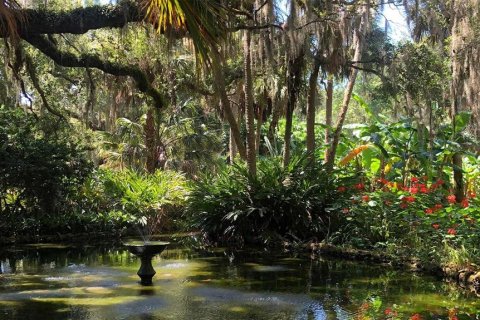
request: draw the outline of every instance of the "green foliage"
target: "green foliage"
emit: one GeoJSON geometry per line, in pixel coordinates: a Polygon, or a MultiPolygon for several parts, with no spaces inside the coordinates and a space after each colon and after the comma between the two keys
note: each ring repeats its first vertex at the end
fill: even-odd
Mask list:
{"type": "Polygon", "coordinates": [[[74,206],[74,200],[76,192],[92,169],[91,164],[87,161],[82,148],[68,136],[66,126],[60,121],[47,117],[38,119],[17,109],[11,110],[0,106],[0,209],[2,228],[8,232],[24,232],[46,228],[44,231],[54,230],[61,220],[69,220],[69,214],[74,206]]]}
{"type": "Polygon", "coordinates": [[[148,228],[147,233],[156,232],[162,227],[166,227],[177,219],[184,206],[188,192],[187,182],[183,175],[172,171],[157,171],[153,174],[144,174],[129,170],[120,171],[100,170],[85,183],[83,191],[84,201],[83,206],[86,211],[99,213],[95,220],[108,229],[118,230],[133,225],[140,225],[148,228]]]}
{"type": "Polygon", "coordinates": [[[326,172],[321,163],[317,162],[311,163],[306,156],[294,158],[286,168],[282,168],[280,158],[266,158],[259,161],[257,178],[250,176],[246,168],[238,164],[225,168],[216,175],[208,175],[194,183],[193,189],[189,198],[189,215],[192,226],[205,232],[210,239],[219,241],[264,242],[278,238],[278,236],[296,240],[314,237],[326,237],[330,230],[335,224],[335,216],[329,206],[331,199],[336,198],[337,192],[333,186],[334,181],[326,172]]]}

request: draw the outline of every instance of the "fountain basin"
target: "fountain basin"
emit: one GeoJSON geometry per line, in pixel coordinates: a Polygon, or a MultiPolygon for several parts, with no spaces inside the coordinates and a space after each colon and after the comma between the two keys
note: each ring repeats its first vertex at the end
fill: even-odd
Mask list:
{"type": "Polygon", "coordinates": [[[152,284],[152,279],[156,272],[153,267],[151,261],[154,256],[163,252],[169,243],[170,242],[154,241],[149,241],[145,242],[139,241],[132,242],[124,243],[124,245],[128,250],[131,253],[141,258],[141,265],[137,273],[141,280],[140,283],[147,286],[152,284]]]}

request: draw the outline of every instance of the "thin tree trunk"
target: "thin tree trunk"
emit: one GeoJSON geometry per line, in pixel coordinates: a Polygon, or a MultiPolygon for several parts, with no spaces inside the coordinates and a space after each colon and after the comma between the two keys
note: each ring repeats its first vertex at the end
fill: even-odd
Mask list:
{"type": "Polygon", "coordinates": [[[255,133],[254,114],[253,84],[251,66],[251,52],[250,48],[251,38],[249,30],[245,30],[244,33],[243,46],[244,44],[244,69],[245,85],[246,121],[247,141],[246,148],[248,169],[249,173],[252,177],[256,176],[256,150],[255,145],[256,137],[255,133]]]}
{"type": "Polygon", "coordinates": [[[457,152],[453,154],[452,164],[453,164],[454,190],[454,192],[456,199],[457,202],[461,202],[464,198],[464,191],[463,170],[462,171],[463,163],[463,158],[461,153],[457,152]]]}
{"type": "Polygon", "coordinates": [[[226,86],[225,78],[223,72],[223,64],[219,53],[215,48],[212,52],[212,68],[214,80],[214,84],[218,93],[219,93],[220,99],[226,119],[230,126],[233,136],[236,145],[241,158],[246,160],[246,150],[244,142],[242,140],[238,124],[232,111],[226,90],[225,88],[226,86]]]}
{"type": "MultiPolygon", "coordinates": [[[[231,127],[230,129],[229,142],[229,156],[231,165],[233,163],[238,151],[237,148],[235,141],[234,134],[234,133],[231,127]]],[[[238,113],[238,107],[234,105],[231,105],[232,112],[234,115],[234,117],[236,117],[238,113]]]]}
{"type": "Polygon", "coordinates": [[[320,59],[315,58],[313,69],[310,75],[309,82],[309,87],[307,109],[306,126],[307,135],[306,137],[307,151],[311,156],[314,160],[315,142],[315,114],[316,104],[317,88],[318,78],[320,67],[320,59]]]}
{"type": "Polygon", "coordinates": [[[327,145],[330,144],[331,140],[331,132],[330,128],[332,125],[333,100],[333,87],[334,83],[333,79],[333,75],[329,74],[328,76],[327,83],[326,97],[325,116],[326,117],[325,122],[326,127],[325,130],[325,142],[327,145]]]}
{"type": "MultiPolygon", "coordinates": [[[[345,90],[341,110],[337,122],[336,127],[333,133],[332,142],[328,150],[326,161],[326,167],[328,171],[334,170],[333,168],[336,152],[344,122],[345,121],[351,98],[358,73],[358,69],[351,67],[349,80],[345,90]]],[[[369,15],[369,5],[364,5],[362,9],[362,15],[359,27],[355,30],[354,37],[355,51],[353,61],[361,61],[365,33],[366,31],[369,15]]]]}
{"type": "Polygon", "coordinates": [[[283,164],[285,166],[287,166],[290,160],[291,152],[291,137],[292,133],[293,113],[297,99],[298,95],[298,91],[300,87],[301,81],[301,73],[303,68],[304,60],[304,52],[302,48],[297,57],[294,58],[289,61],[289,74],[287,82],[288,100],[287,99],[286,111],[285,115],[286,119],[284,141],[283,164]]]}
{"type": "Polygon", "coordinates": [[[263,123],[263,114],[265,109],[269,107],[267,105],[268,103],[268,93],[265,88],[263,94],[263,98],[261,102],[259,102],[257,117],[256,134],[256,141],[255,145],[256,149],[256,153],[259,154],[260,145],[261,141],[261,131],[263,123]]]}
{"type": "Polygon", "coordinates": [[[144,126],[145,140],[145,144],[147,152],[146,168],[148,173],[154,173],[156,168],[155,164],[156,162],[156,134],[155,125],[154,112],[151,107],[147,112],[146,122],[144,126]]]}

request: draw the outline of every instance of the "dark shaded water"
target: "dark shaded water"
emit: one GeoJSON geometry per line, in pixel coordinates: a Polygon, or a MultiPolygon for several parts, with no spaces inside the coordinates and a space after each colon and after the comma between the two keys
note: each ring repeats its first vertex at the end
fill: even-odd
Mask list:
{"type": "Polygon", "coordinates": [[[218,249],[212,252],[201,252],[180,248],[169,248],[161,256],[154,259],[153,264],[157,272],[152,288],[139,286],[136,273],[140,261],[120,246],[72,247],[61,245],[41,245],[5,249],[0,255],[0,319],[92,319],[136,319],[141,320],[181,319],[409,319],[417,314],[424,319],[480,319],[480,300],[455,286],[428,277],[402,272],[386,267],[318,258],[312,259],[308,256],[295,256],[259,251],[228,253],[218,249]]]}

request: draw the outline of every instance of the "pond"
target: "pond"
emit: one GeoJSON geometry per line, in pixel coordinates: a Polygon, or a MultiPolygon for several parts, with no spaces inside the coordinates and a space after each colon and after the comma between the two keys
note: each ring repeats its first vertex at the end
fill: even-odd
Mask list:
{"type": "Polygon", "coordinates": [[[153,265],[157,272],[152,287],[140,287],[136,273],[141,261],[129,253],[120,245],[74,246],[49,244],[2,249],[0,256],[0,319],[140,319],[145,320],[178,319],[412,319],[471,319],[480,319],[480,302],[473,294],[434,278],[396,270],[389,267],[315,257],[250,250],[238,253],[218,248],[209,252],[171,246],[159,257],[154,258],[153,265]]]}

